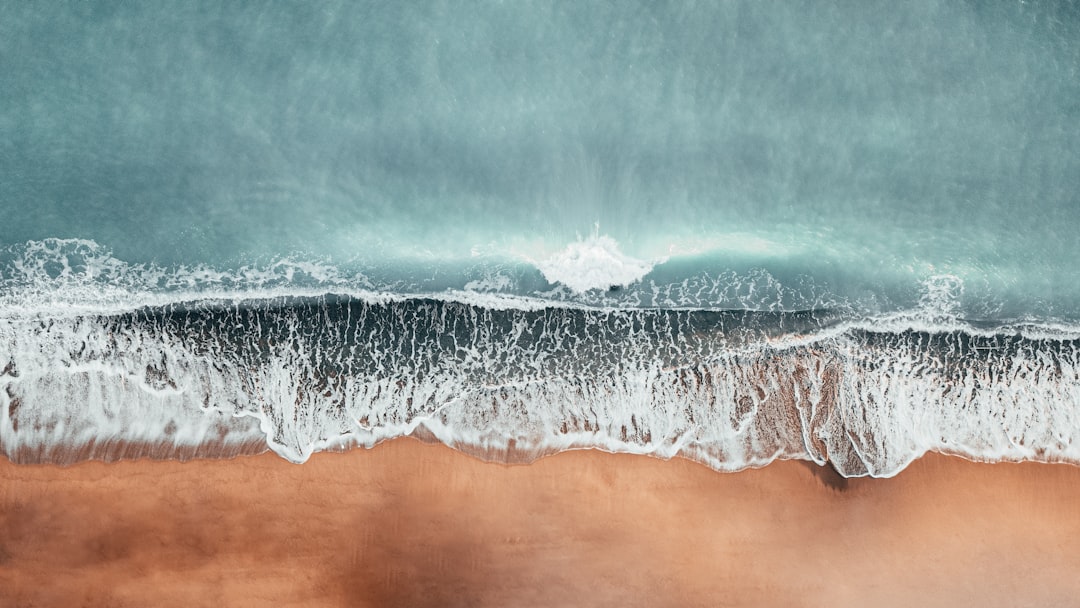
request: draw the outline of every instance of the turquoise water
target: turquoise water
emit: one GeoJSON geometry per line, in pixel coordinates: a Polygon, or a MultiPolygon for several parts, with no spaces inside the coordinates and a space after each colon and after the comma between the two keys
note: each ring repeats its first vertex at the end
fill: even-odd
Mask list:
{"type": "MultiPolygon", "coordinates": [[[[314,302],[332,293],[371,303],[422,297],[492,310],[577,306],[631,316],[667,310],[821,314],[820,330],[848,323],[839,333],[921,331],[1073,340],[1080,314],[1080,9],[1068,2],[760,3],[524,2],[379,2],[126,4],[106,2],[4,3],[0,25],[0,308],[6,324],[0,358],[20,363],[21,376],[7,375],[7,403],[43,413],[58,399],[77,404],[104,399],[91,384],[153,367],[134,353],[174,351],[171,329],[137,330],[130,352],[113,345],[85,364],[104,377],[62,390],[45,352],[75,353],[102,320],[149,307],[159,320],[175,307],[216,309],[225,301],[262,310],[269,298],[314,302]],[[30,318],[75,324],[40,333],[30,318]]],[[[285,456],[298,460],[356,431],[343,423],[282,448],[276,406],[240,379],[243,404],[222,409],[245,413],[285,456]]],[[[402,417],[371,438],[413,431],[435,406],[402,417]]],[[[1030,356],[1060,372],[1069,348],[1043,344],[1030,356]]],[[[33,439],[8,431],[5,447],[79,442],[64,434],[33,439]]],[[[1080,410],[1075,384],[1063,379],[1047,400],[1080,410]]],[[[645,372],[652,342],[645,340],[625,359],[645,372]]],[[[708,457],[718,469],[771,457],[751,450],[752,458],[708,457]]],[[[552,352],[524,349],[522,361],[565,355],[567,345],[551,344],[552,352]]],[[[659,407],[644,389],[624,390],[636,407],[659,407]]],[[[403,361],[397,372],[382,370],[370,383],[420,373],[403,361]]],[[[127,422],[116,427],[87,427],[84,437],[124,435],[127,422]]],[[[116,389],[111,400],[146,407],[146,397],[116,389]]],[[[296,357],[285,357],[279,374],[301,379],[296,357]]],[[[942,448],[936,440],[908,445],[895,454],[942,448]]],[[[488,335],[479,328],[465,341],[479,349],[488,335]]],[[[868,471],[893,473],[907,455],[868,471]]],[[[517,371],[498,382],[539,381],[517,371]]],[[[238,355],[236,369],[267,362],[238,355]]],[[[826,458],[819,452],[781,451],[794,457],[826,458]]],[[[472,376],[458,369],[450,375],[467,387],[472,376]]],[[[342,421],[366,416],[348,404],[342,421]]],[[[196,374],[191,386],[219,386],[196,374]]],[[[448,424],[443,441],[463,437],[448,424]]],[[[574,445],[606,444],[575,435],[574,445]]],[[[214,409],[210,400],[183,407],[214,409]]]]}
{"type": "MultiPolygon", "coordinates": [[[[500,268],[543,260],[597,229],[635,259],[680,261],[683,274],[766,271],[787,283],[808,278],[837,300],[875,300],[871,307],[911,305],[928,277],[951,274],[964,281],[974,315],[1075,317],[1080,290],[1072,264],[1080,255],[1080,15],[1071,3],[785,3],[779,6],[738,2],[658,7],[648,3],[322,3],[294,6],[239,2],[160,7],[90,3],[8,4],[0,31],[0,170],[4,244],[19,244],[53,237],[91,239],[129,264],[207,264],[225,270],[284,257],[318,260],[391,283],[427,284],[433,269],[500,268]]],[[[427,287],[438,289],[469,282],[452,277],[427,287]]]]}

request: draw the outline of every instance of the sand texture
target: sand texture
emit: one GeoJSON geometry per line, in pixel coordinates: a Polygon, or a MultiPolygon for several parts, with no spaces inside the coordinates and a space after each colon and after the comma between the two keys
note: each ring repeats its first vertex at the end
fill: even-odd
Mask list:
{"type": "Polygon", "coordinates": [[[1080,606],[1080,469],[1069,465],[979,464],[944,456],[926,456],[895,478],[842,480],[804,462],[779,462],[759,470],[723,475],[691,462],[586,451],[559,454],[526,466],[492,465],[443,447],[402,438],[370,450],[318,455],[300,467],[268,454],[231,460],[94,462],[69,467],[0,463],[0,606],[673,606],[1080,606]]]}

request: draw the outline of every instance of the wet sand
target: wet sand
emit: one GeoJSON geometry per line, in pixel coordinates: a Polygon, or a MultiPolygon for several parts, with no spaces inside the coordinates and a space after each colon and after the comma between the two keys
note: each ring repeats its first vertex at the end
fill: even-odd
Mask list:
{"type": "Polygon", "coordinates": [[[723,475],[691,462],[595,452],[563,453],[523,467],[488,464],[445,448],[403,438],[367,451],[319,455],[300,467],[268,454],[228,461],[85,463],[68,468],[0,463],[0,606],[859,606],[1070,606],[1080,604],[1080,468],[1067,465],[978,464],[943,456],[925,457],[891,480],[842,480],[803,462],[779,462],[763,469],[723,475]]]}

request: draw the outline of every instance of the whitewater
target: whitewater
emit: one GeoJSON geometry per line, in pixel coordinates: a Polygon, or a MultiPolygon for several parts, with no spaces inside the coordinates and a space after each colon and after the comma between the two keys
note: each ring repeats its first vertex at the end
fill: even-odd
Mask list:
{"type": "Polygon", "coordinates": [[[976,325],[953,316],[958,283],[950,276],[929,282],[918,308],[866,319],[840,308],[785,311],[614,306],[461,290],[424,294],[400,294],[361,288],[355,277],[330,284],[331,269],[291,263],[226,278],[205,268],[179,272],[127,266],[88,242],[51,241],[23,248],[7,270],[24,272],[0,308],[0,441],[8,457],[21,462],[72,462],[86,458],[230,456],[270,449],[293,462],[303,462],[315,452],[372,446],[386,439],[410,435],[436,440],[487,459],[522,463],[560,450],[586,448],[693,459],[725,472],[763,465],[780,458],[828,463],[843,475],[891,476],[929,450],[981,460],[1080,462],[1080,327],[1025,323],[976,325]],[[159,287],[164,278],[186,282],[190,291],[177,292],[159,287]],[[303,268],[310,281],[306,290],[294,289],[303,268]],[[119,295],[101,289],[125,285],[119,295]],[[43,307],[42,292],[54,297],[43,307]]]}

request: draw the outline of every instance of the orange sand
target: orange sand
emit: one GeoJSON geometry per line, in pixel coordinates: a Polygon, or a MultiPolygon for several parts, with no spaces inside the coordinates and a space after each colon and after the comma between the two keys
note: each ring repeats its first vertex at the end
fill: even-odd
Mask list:
{"type": "Polygon", "coordinates": [[[229,461],[86,463],[69,468],[0,464],[0,606],[758,606],[1080,606],[1080,468],[1064,465],[977,464],[941,456],[926,457],[892,480],[838,480],[809,465],[789,461],[737,474],[719,474],[692,462],[590,452],[565,453],[525,466],[490,465],[442,447],[402,438],[369,451],[319,455],[296,467],[270,454],[229,461]]]}

